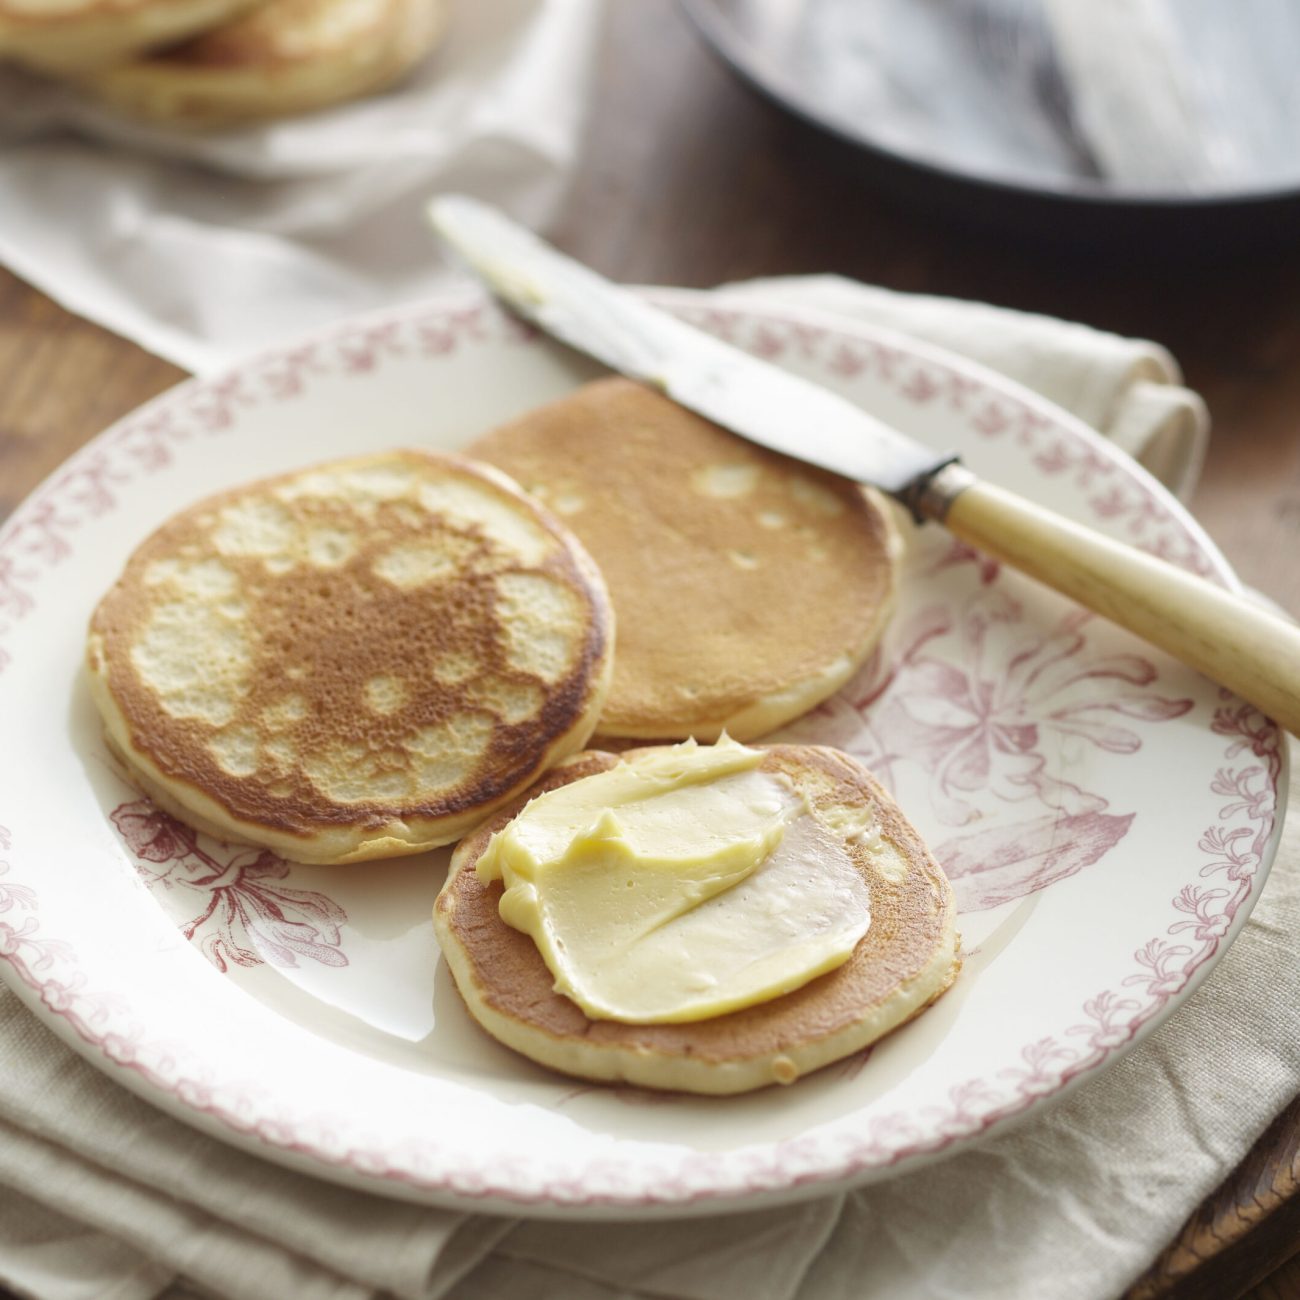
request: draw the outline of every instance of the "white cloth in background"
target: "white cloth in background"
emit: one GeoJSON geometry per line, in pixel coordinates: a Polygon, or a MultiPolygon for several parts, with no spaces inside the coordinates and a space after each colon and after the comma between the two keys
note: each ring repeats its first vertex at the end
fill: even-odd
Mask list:
{"type": "Polygon", "coordinates": [[[191,371],[211,371],[250,351],[369,309],[426,296],[451,274],[424,222],[420,198],[435,189],[469,191],[537,224],[553,212],[574,165],[599,44],[601,0],[494,0],[456,4],[444,43],[412,77],[385,95],[309,116],[209,135],[190,135],[123,123],[55,83],[7,67],[0,74],[0,261],[66,306],[191,371]]]}

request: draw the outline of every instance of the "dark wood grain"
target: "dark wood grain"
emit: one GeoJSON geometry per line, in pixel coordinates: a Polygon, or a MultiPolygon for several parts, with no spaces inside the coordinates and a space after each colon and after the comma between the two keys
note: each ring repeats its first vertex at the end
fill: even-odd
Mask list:
{"type": "Polygon", "coordinates": [[[1300,1295],[1300,1254],[1297,1254],[1247,1293],[1245,1300],[1296,1300],[1300,1295]]]}
{"type": "Polygon", "coordinates": [[[1230,1300],[1261,1284],[1252,1295],[1258,1300],[1265,1296],[1294,1298],[1300,1295],[1300,1275],[1292,1269],[1278,1275],[1278,1269],[1300,1251],[1300,1103],[1298,1099],[1275,1120],[1219,1192],[1196,1210],[1176,1238],[1129,1291],[1127,1300],[1157,1300],[1176,1296],[1180,1300],[1230,1300]]]}
{"type": "Polygon", "coordinates": [[[183,378],[183,372],[100,328],[67,313],[8,273],[0,270],[0,518],[5,517],[34,486],[81,445],[122,414],[183,378]]]}
{"type": "MultiPolygon", "coordinates": [[[[854,151],[791,120],[734,81],[705,50],[673,6],[644,3],[610,6],[610,39],[582,165],[555,232],[560,244],[618,279],[703,286],[762,274],[836,272],[900,289],[975,298],[1052,314],[1163,342],[1173,350],[1212,410],[1216,433],[1195,511],[1245,580],[1300,614],[1300,248],[1280,248],[1276,240],[1181,241],[1178,249],[1061,237],[1060,232],[999,231],[949,200],[942,209],[881,194],[880,178],[854,151]]],[[[7,514],[38,481],[107,423],[182,377],[175,368],[67,313],[13,277],[0,271],[0,515],[7,514]]],[[[1251,1290],[1252,1300],[1300,1300],[1300,1265],[1282,1265],[1300,1249],[1300,1106],[1299,1102],[1281,1115],[1233,1176],[1204,1204],[1131,1292],[1132,1300],[1225,1300],[1251,1290]]]]}

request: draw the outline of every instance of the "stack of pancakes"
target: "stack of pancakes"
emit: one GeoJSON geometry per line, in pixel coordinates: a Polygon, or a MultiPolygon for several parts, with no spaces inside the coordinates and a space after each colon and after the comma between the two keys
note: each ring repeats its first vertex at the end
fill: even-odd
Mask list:
{"type": "Polygon", "coordinates": [[[223,839],[261,844],[300,862],[341,863],[398,855],[460,841],[434,920],[445,955],[471,1013],[497,1038],[547,1065],[586,1077],[703,1092],[732,1092],[797,1077],[863,1046],[921,1010],[950,984],[958,967],[952,890],[920,838],[869,773],[847,756],[816,747],[772,746],[764,761],[843,844],[871,889],[873,924],[845,966],[769,1003],[684,1026],[599,1025],[557,992],[531,940],[499,919],[500,884],[483,885],[472,870],[492,834],[540,791],[607,768],[633,742],[759,738],[828,697],[866,660],[893,605],[900,549],[886,506],[872,493],[739,440],[641,385],[610,378],[485,435],[464,457],[401,450],[322,465],[228,491],[183,510],[142,544],[91,619],[87,667],[110,745],[130,779],[181,820],[223,839]],[[869,822],[880,834],[870,852],[854,836],[869,822]],[[599,731],[605,747],[578,752],[599,731]]]}
{"type": "Polygon", "coordinates": [[[207,128],[310,111],[380,91],[400,79],[428,55],[444,30],[450,0],[0,0],[0,58],[64,77],[123,112],[170,125],[207,128]]]}

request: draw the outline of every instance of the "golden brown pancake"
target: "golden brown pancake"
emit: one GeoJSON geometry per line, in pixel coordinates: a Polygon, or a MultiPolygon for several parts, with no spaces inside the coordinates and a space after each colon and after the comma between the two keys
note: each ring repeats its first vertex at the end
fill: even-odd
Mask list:
{"type": "Polygon", "coordinates": [[[229,21],[253,6],[258,0],[0,0],[0,59],[11,59],[50,71],[75,74],[108,67],[139,55],[142,51],[170,44],[229,21]]]}
{"type": "Polygon", "coordinates": [[[105,71],[87,80],[86,86],[124,112],[178,126],[210,128],[248,120],[299,114],[380,91],[400,79],[430,52],[444,31],[450,0],[267,0],[251,13],[172,48],[105,71]]]}
{"type": "Polygon", "coordinates": [[[490,840],[534,795],[614,766],[617,756],[596,751],[579,754],[547,775],[528,794],[500,812],[459,843],[433,915],[436,933],[456,984],[473,1018],[499,1041],[551,1069],[584,1078],[696,1093],[729,1094],[793,1080],[863,1048],[918,1013],[951,985],[959,968],[953,892],[915,829],[865,767],[838,751],[812,746],[772,746],[759,770],[782,774],[807,796],[814,815],[841,841],[870,887],[872,923],[845,964],[774,1000],[711,1019],[678,1024],[631,1024],[588,1018],[575,1003],[553,990],[553,978],[530,937],[506,925],[497,914],[502,884],[482,885],[474,868],[490,840]],[[841,830],[846,824],[861,827],[864,810],[872,816],[886,848],[876,850],[841,830]]]}
{"type": "Polygon", "coordinates": [[[399,451],[331,463],[221,493],[176,515],[142,544],[92,617],[88,647],[89,679],[111,743],[143,788],[176,816],[226,839],[267,845],[287,857],[310,862],[342,862],[412,853],[453,840],[586,741],[597,718],[609,676],[614,628],[599,572],[569,533],[497,471],[458,457],[399,451]]]}
{"type": "Polygon", "coordinates": [[[470,454],[499,466],[560,515],[591,553],[604,573],[619,620],[619,650],[613,682],[598,729],[602,737],[715,740],[724,729],[738,741],[762,736],[831,695],[863,663],[881,633],[894,602],[900,542],[881,498],[844,480],[745,442],[639,383],[613,377],[595,382],[490,433],[470,446],[470,454]]]}

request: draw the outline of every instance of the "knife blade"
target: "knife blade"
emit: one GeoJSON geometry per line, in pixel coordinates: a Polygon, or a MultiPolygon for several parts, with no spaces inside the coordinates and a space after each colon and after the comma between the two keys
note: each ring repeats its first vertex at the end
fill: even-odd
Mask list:
{"type": "Polygon", "coordinates": [[[548,333],[618,371],[662,390],[667,396],[753,442],[876,487],[904,500],[955,456],[942,455],[901,434],[828,389],[778,369],[683,322],[552,249],[530,232],[483,203],[459,195],[436,199],[430,209],[434,226],[498,295],[548,333]]]}
{"type": "Polygon", "coordinates": [[[430,203],[430,222],[498,297],[549,334],[646,384],[749,441],[883,490],[909,508],[916,519],[941,521],[956,536],[1146,639],[1234,691],[1292,732],[1300,735],[1300,628],[1263,606],[977,478],[954,454],[934,452],[822,386],[788,373],[679,320],[562,254],[488,205],[464,196],[447,195],[430,203]]]}

